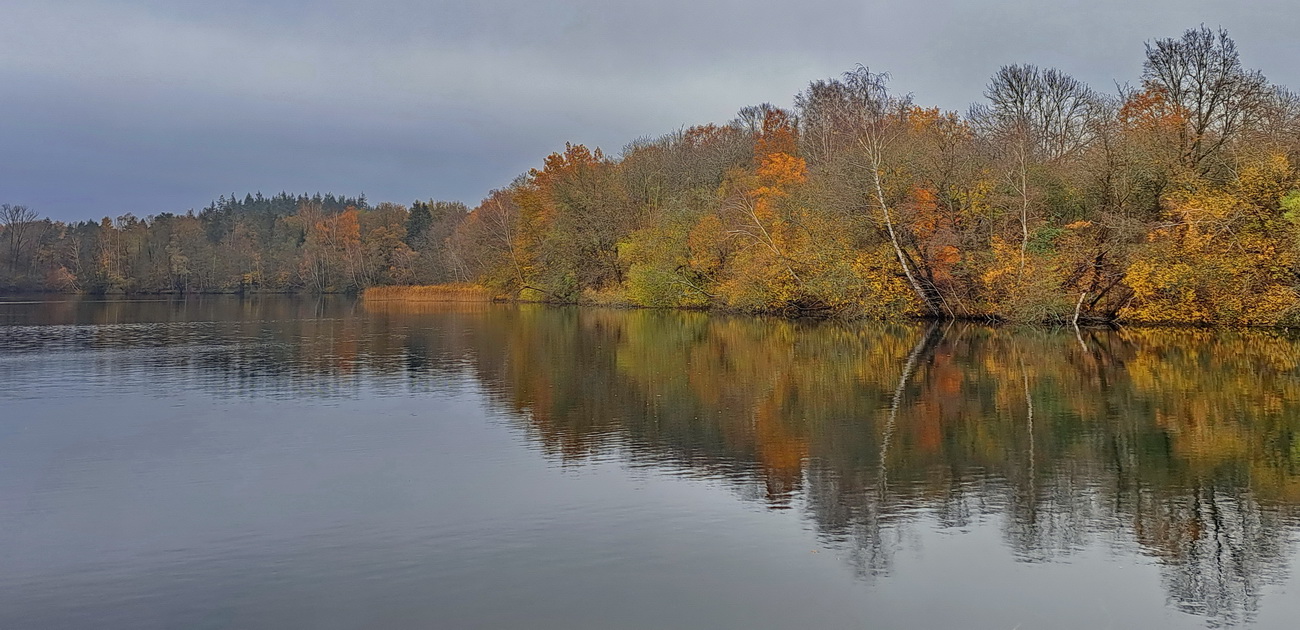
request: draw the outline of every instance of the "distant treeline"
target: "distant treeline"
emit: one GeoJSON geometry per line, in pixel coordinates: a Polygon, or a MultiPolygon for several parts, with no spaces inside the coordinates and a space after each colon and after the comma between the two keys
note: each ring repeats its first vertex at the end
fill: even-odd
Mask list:
{"type": "Polygon", "coordinates": [[[451,202],[416,202],[409,207],[384,202],[371,206],[364,197],[281,194],[268,197],[260,195],[222,197],[198,213],[175,214],[165,213],[140,219],[130,214],[97,222],[64,223],[43,219],[24,206],[0,206],[0,251],[7,257],[0,269],[0,288],[9,290],[108,293],[349,292],[371,285],[441,283],[454,277],[443,244],[469,212],[464,204],[451,202]]]}
{"type": "Polygon", "coordinates": [[[368,285],[469,281],[524,299],[857,317],[936,316],[1040,321],[1073,319],[1260,324],[1300,324],[1300,97],[1243,65],[1228,34],[1202,27],[1147,44],[1141,83],[1104,94],[1060,71],[1028,65],[1006,65],[991,78],[981,102],[963,114],[923,107],[888,88],[887,76],[859,67],[835,79],[814,81],[787,111],[767,104],[745,108],[728,124],[698,126],[630,144],[617,159],[575,144],[489,196],[471,212],[456,204],[367,205],[364,199],[281,197],[221,200],[198,214],[73,224],[5,219],[3,286],[91,291],[354,290],[368,285]]]}

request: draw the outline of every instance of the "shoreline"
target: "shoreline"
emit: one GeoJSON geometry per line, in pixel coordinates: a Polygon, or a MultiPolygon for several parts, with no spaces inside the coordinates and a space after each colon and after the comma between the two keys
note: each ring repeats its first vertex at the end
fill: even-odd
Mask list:
{"type": "MultiPolygon", "coordinates": [[[[793,313],[750,311],[721,307],[645,306],[622,302],[607,302],[584,300],[566,302],[524,299],[495,293],[486,287],[459,283],[446,285],[390,285],[368,288],[362,291],[315,292],[265,291],[230,292],[151,292],[119,293],[59,292],[0,292],[0,304],[41,303],[43,298],[87,298],[94,302],[111,301],[137,302],[148,301],[182,301],[207,297],[256,298],[264,296],[292,298],[351,297],[363,303],[416,304],[528,304],[558,307],[577,307],[628,310],[691,312],[731,316],[767,317],[788,320],[855,322],[860,321],[911,323],[939,322],[970,323],[996,327],[1011,326],[1027,326],[1051,328],[1069,328],[1077,326],[1068,320],[1021,321],[992,317],[939,317],[919,315],[900,315],[896,317],[842,317],[809,313],[793,313]]],[[[1137,321],[1120,318],[1106,319],[1085,316],[1078,319],[1077,328],[1104,328],[1117,329],[1125,327],[1215,329],[1244,329],[1289,331],[1297,326],[1278,324],[1251,324],[1185,321],[1137,321]]]]}

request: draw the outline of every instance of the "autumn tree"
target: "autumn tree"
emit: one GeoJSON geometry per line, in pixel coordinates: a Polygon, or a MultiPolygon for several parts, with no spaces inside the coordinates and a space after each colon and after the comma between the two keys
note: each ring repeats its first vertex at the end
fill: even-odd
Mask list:
{"type": "Polygon", "coordinates": [[[418,284],[435,284],[450,281],[454,275],[453,264],[448,247],[448,242],[454,232],[469,213],[469,209],[461,202],[429,200],[413,202],[406,220],[404,242],[414,255],[411,265],[412,281],[418,284]]]}
{"type": "Polygon", "coordinates": [[[1031,223],[1039,220],[1046,204],[1041,184],[1034,180],[1051,176],[1046,167],[1058,165],[1086,149],[1095,131],[1099,100],[1085,84],[1055,69],[1044,70],[1032,65],[1018,64],[1003,67],[994,75],[984,93],[988,103],[972,107],[969,118],[988,143],[1004,175],[1002,179],[1015,201],[1014,214],[1019,222],[1019,278],[1024,278],[1031,235],[1031,223]]]}
{"type": "Polygon", "coordinates": [[[818,187],[830,191],[832,203],[857,221],[866,224],[887,247],[898,274],[905,279],[923,312],[936,316],[954,314],[935,283],[925,275],[917,259],[916,238],[901,208],[914,183],[909,163],[910,141],[914,129],[912,116],[916,111],[910,97],[891,94],[887,86],[887,76],[861,66],[839,78],[815,82],[797,99],[806,126],[812,135],[814,174],[841,181],[840,186],[818,187]]]}
{"type": "Polygon", "coordinates": [[[1182,165],[1203,176],[1218,166],[1213,159],[1260,115],[1273,91],[1261,72],[1244,68],[1234,42],[1223,29],[1213,31],[1203,26],[1185,31],[1181,38],[1160,39],[1147,44],[1143,73],[1143,87],[1164,97],[1181,123],[1177,131],[1182,165]]]}
{"type": "Polygon", "coordinates": [[[459,280],[479,282],[502,293],[514,293],[528,287],[528,280],[525,272],[526,260],[520,233],[520,211],[512,189],[499,189],[491,192],[458,226],[449,242],[450,260],[459,280]]]}
{"type": "Polygon", "coordinates": [[[1300,221],[1286,209],[1300,187],[1300,174],[1284,155],[1239,164],[1237,178],[1225,188],[1203,183],[1198,188],[1167,197],[1167,222],[1152,230],[1148,244],[1128,268],[1125,281],[1133,289],[1133,300],[1122,314],[1132,320],[1155,322],[1180,322],[1278,325],[1300,320],[1300,294],[1296,293],[1300,262],[1296,246],[1300,239],[1300,221]]]}

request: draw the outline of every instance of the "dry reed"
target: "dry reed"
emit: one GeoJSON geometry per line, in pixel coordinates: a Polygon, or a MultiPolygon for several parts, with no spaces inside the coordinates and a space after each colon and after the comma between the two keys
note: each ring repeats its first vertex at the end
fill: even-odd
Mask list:
{"type": "Polygon", "coordinates": [[[367,301],[443,302],[491,302],[494,296],[491,290],[477,285],[467,284],[440,284],[438,285],[396,286],[381,286],[366,288],[362,294],[363,299],[367,301]]]}

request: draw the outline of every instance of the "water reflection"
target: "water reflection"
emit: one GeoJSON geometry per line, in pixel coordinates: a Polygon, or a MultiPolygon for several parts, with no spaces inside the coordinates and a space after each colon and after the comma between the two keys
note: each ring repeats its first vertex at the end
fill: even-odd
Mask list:
{"type": "Polygon", "coordinates": [[[87,384],[137,378],[162,392],[186,387],[222,396],[349,396],[360,390],[399,393],[441,387],[476,387],[552,458],[569,465],[613,455],[630,464],[722,480],[742,496],[773,510],[798,510],[829,548],[841,550],[865,580],[889,575],[913,528],[935,523],[957,532],[980,523],[999,523],[1006,546],[1024,563],[1055,562],[1100,541],[1122,556],[1137,553],[1158,560],[1169,602],[1214,624],[1249,622],[1258,607],[1261,588],[1285,577],[1300,498],[1300,379],[1300,341],[1283,332],[1155,329],[1071,330],[991,328],[965,324],[905,325],[820,323],[671,312],[590,310],[483,305],[362,305],[348,300],[212,299],[186,302],[0,304],[0,376],[18,397],[43,394],[8,358],[34,352],[63,357],[87,384]],[[161,349],[135,361],[85,362],[83,351],[130,352],[145,347],[161,349]]]}

